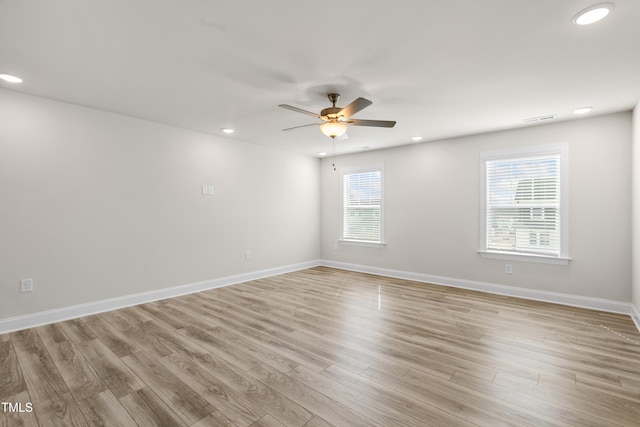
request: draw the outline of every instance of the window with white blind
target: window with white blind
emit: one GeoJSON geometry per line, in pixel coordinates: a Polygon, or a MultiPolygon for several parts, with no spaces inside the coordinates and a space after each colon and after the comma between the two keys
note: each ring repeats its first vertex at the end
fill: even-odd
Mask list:
{"type": "Polygon", "coordinates": [[[568,259],[567,194],[567,144],[539,146],[523,149],[486,152],[481,154],[482,167],[481,246],[480,251],[483,256],[490,255],[520,256],[524,259],[565,263],[568,259]]]}
{"type": "Polygon", "coordinates": [[[342,170],[342,188],[343,192],[342,203],[342,225],[341,242],[355,242],[377,244],[383,244],[383,180],[383,169],[382,164],[365,168],[351,168],[342,170]]]}

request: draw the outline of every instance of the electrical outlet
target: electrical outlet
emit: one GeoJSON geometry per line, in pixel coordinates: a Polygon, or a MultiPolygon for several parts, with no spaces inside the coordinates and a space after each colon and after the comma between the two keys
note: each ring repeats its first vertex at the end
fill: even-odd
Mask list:
{"type": "Polygon", "coordinates": [[[512,265],[510,264],[505,264],[505,274],[512,274],[512,265]]]}
{"type": "Polygon", "coordinates": [[[248,252],[245,252],[245,260],[247,261],[251,260],[252,256],[252,253],[250,251],[246,251],[248,252]]]}
{"type": "Polygon", "coordinates": [[[20,291],[24,293],[25,292],[32,292],[33,290],[33,279],[22,279],[20,282],[20,291]]]}

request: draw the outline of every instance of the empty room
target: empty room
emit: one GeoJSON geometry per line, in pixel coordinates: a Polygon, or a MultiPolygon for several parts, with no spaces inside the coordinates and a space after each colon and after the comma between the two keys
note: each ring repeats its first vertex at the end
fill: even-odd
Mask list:
{"type": "Polygon", "coordinates": [[[101,0],[0,0],[0,426],[381,426],[640,426],[640,2],[576,0],[329,1],[101,0]]]}

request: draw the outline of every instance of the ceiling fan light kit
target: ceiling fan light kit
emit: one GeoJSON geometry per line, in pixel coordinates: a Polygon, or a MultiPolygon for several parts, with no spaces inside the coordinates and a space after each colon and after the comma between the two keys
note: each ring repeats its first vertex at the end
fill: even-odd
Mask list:
{"type": "Polygon", "coordinates": [[[323,134],[333,139],[341,136],[346,133],[347,129],[347,125],[337,120],[335,121],[329,121],[324,123],[320,125],[320,129],[323,134]]]}
{"type": "Polygon", "coordinates": [[[335,107],[340,95],[335,93],[329,93],[328,97],[333,106],[324,109],[318,114],[289,105],[280,103],[280,107],[315,117],[323,121],[320,123],[314,123],[283,129],[285,131],[303,127],[318,125],[323,134],[333,139],[341,136],[345,134],[349,125],[360,126],[384,127],[390,128],[395,126],[396,122],[391,121],[351,119],[353,115],[372,104],[372,101],[360,97],[345,107],[335,107]]]}

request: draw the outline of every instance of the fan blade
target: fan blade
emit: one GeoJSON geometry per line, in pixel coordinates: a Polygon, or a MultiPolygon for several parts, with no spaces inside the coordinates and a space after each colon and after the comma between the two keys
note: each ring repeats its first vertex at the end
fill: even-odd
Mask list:
{"type": "Polygon", "coordinates": [[[321,116],[317,114],[312,112],[295,107],[290,105],[284,104],[280,104],[279,107],[280,107],[308,115],[318,118],[321,116]]]}
{"type": "Polygon", "coordinates": [[[320,123],[310,123],[312,124],[307,124],[293,127],[282,129],[282,131],[286,131],[299,128],[311,126],[316,126],[322,124],[320,123]]]}
{"type": "Polygon", "coordinates": [[[343,123],[345,123],[356,126],[362,126],[381,127],[385,127],[390,128],[395,127],[396,121],[392,121],[370,120],[364,120],[355,119],[351,120],[348,120],[343,123]]]}
{"type": "Polygon", "coordinates": [[[338,114],[343,117],[348,118],[365,108],[371,105],[372,101],[366,99],[361,97],[359,97],[351,103],[342,109],[338,114]]]}

